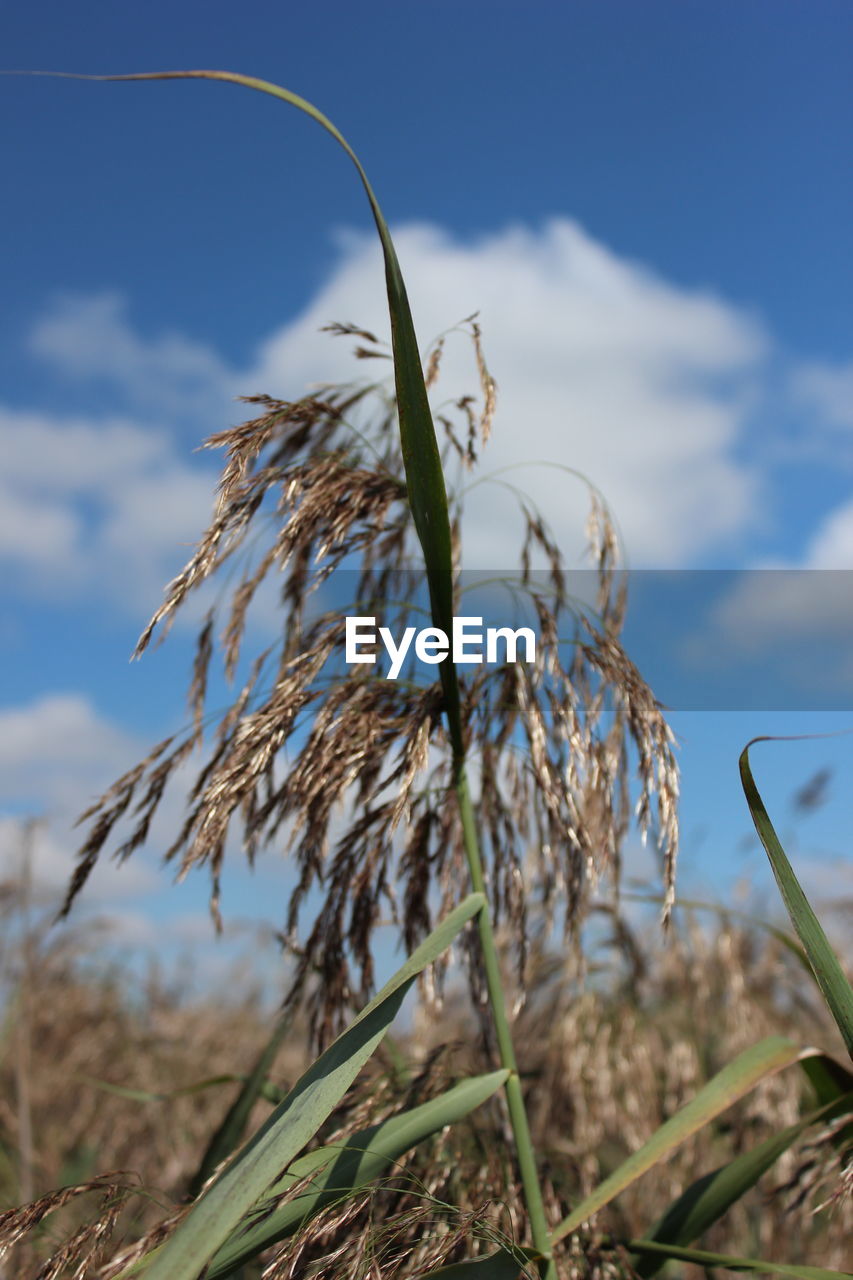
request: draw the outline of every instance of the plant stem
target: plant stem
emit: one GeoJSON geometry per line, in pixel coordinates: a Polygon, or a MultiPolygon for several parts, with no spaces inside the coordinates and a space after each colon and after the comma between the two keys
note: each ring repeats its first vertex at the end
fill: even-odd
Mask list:
{"type": "Polygon", "coordinates": [[[30,1082],[32,1071],[32,1039],[34,952],[34,939],[30,917],[32,901],[33,855],[38,820],[30,817],[23,826],[21,838],[21,865],[18,896],[20,920],[20,951],[19,1008],[15,1058],[18,1123],[19,1193],[21,1204],[29,1204],[34,1198],[34,1147],[30,1082]]]}
{"type": "Polygon", "coordinates": [[[486,896],[486,906],[477,914],[477,920],[488,994],[501,1064],[510,1074],[504,1086],[534,1246],[546,1261],[542,1280],[555,1280],[556,1274],[534,1152],[507,1013],[498,953],[486,889],[484,872],[464,758],[457,755],[454,762],[454,781],[461,815],[464,844],[473,890],[486,896]]]}

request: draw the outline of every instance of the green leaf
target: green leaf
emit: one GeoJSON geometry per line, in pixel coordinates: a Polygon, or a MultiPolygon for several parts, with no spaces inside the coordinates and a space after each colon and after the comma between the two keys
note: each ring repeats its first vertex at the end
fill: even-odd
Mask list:
{"type": "Polygon", "coordinates": [[[157,1254],[147,1272],[149,1280],[195,1280],[202,1268],[231,1234],[243,1217],[279,1178],[282,1171],[304,1147],[339,1102],[386,1032],[418,974],[447,948],[467,922],[484,906],[484,896],[473,893],[434,930],[339,1038],[315,1061],[252,1139],[242,1149],[194,1205],[182,1223],[157,1254]]]}
{"type": "MultiPolygon", "coordinates": [[[[77,1077],[81,1082],[98,1089],[132,1101],[147,1102],[164,1102],[178,1097],[192,1095],[214,1087],[239,1082],[244,1083],[247,1079],[244,1075],[226,1073],[171,1090],[154,1092],[119,1085],[87,1076],[77,1077]]],[[[262,1079],[257,1095],[274,1104],[281,1102],[284,1095],[280,1089],[267,1079],[262,1079]]]]}
{"type": "Polygon", "coordinates": [[[815,1092],[817,1104],[822,1105],[835,1099],[845,1093],[853,1091],[853,1074],[844,1066],[828,1055],[816,1050],[803,1056],[800,1065],[815,1092]]]}
{"type": "Polygon", "coordinates": [[[538,1274],[535,1268],[526,1264],[539,1256],[532,1250],[519,1248],[512,1251],[504,1247],[491,1255],[446,1266],[422,1275],[418,1280],[519,1280],[519,1276],[534,1277],[538,1274]]]}
{"type": "Polygon", "coordinates": [[[344,1144],[322,1147],[293,1162],[285,1175],[272,1189],[279,1196],[305,1178],[311,1177],[311,1183],[294,1200],[271,1212],[269,1201],[262,1201],[248,1216],[211,1261],[206,1280],[218,1280],[265,1248],[293,1233],[310,1216],[391,1170],[400,1157],[431,1135],[458,1121],[493,1095],[507,1079],[508,1071],[502,1070],[463,1081],[436,1098],[352,1135],[344,1144]]]}
{"type": "Polygon", "coordinates": [[[694,1098],[663,1124],[641,1148],[635,1152],[570,1213],[551,1235],[552,1242],[556,1243],[578,1227],[698,1130],[751,1090],[760,1080],[797,1061],[801,1051],[797,1045],[782,1037],[773,1036],[764,1040],[740,1054],[707,1083],[694,1098]]]}
{"type": "MultiPolygon", "coordinates": [[[[274,1088],[267,1078],[280,1048],[291,1028],[294,1015],[293,1008],[287,1008],[278,1018],[270,1037],[260,1054],[251,1073],[245,1078],[242,1087],[210,1139],[198,1168],[188,1188],[188,1196],[193,1199],[197,1197],[213,1172],[236,1148],[243,1137],[252,1110],[259,1097],[267,1097],[269,1088],[274,1088]]],[[[282,1094],[272,1099],[275,1104],[282,1101],[282,1094]]]]}
{"type": "MultiPolygon", "coordinates": [[[[725,1214],[732,1205],[751,1189],[783,1153],[812,1125],[828,1121],[845,1114],[853,1114],[853,1093],[849,1093],[819,1108],[731,1161],[726,1165],[698,1179],[674,1201],[647,1237],[652,1242],[688,1246],[725,1214]]],[[[665,1258],[648,1255],[634,1266],[641,1277],[652,1277],[664,1264],[665,1258]]]]}
{"type": "Polygon", "coordinates": [[[634,1253],[654,1254],[664,1259],[673,1258],[695,1263],[707,1267],[717,1267],[734,1271],[759,1271],[766,1275],[778,1275],[798,1277],[802,1280],[853,1280],[851,1273],[797,1264],[783,1264],[770,1261],[720,1254],[644,1240],[630,1240],[626,1246],[634,1253]]]}
{"type": "MultiPolygon", "coordinates": [[[[338,142],[355,166],[368,199],[382,248],[391,326],[396,393],[403,457],[409,502],[418,538],[423,550],[434,625],[451,634],[453,613],[452,550],[448,503],[441,461],[424,379],[422,363],[407,293],[392,238],[376,197],[356,153],[335,125],[309,101],[278,85],[262,79],[220,70],[188,70],[99,76],[64,73],[32,73],[95,81],[124,81],[202,79],[232,83],[269,95],[297,108],[318,123],[338,142]]],[[[452,745],[456,756],[463,756],[460,700],[455,663],[441,662],[439,669],[452,745]]]]}
{"type": "Polygon", "coordinates": [[[757,833],[768,855],[774,875],[796,932],[804,947],[816,980],[850,1054],[853,1059],[853,990],[810,904],[797,879],[779,841],[754,780],[749,763],[749,749],[755,742],[771,740],[757,737],[744,748],[739,761],[742,784],[757,833]]]}

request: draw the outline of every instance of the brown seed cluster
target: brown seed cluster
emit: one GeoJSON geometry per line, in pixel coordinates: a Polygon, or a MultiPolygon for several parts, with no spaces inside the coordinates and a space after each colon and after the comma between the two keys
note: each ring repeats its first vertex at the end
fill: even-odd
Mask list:
{"type": "Polygon", "coordinates": [[[112,1237],[119,1217],[131,1196],[138,1193],[138,1188],[128,1185],[121,1173],[112,1173],[99,1176],[86,1183],[54,1191],[33,1202],[0,1214],[0,1260],[18,1246],[49,1218],[82,1196],[97,1195],[98,1203],[92,1208],[86,1221],[63,1240],[47,1261],[38,1268],[37,1280],[59,1280],[66,1277],[81,1280],[96,1274],[113,1244],[112,1237]]]}
{"type": "MultiPolygon", "coordinates": [[[[294,403],[251,397],[261,415],[206,442],[227,451],[215,511],[194,552],[139,640],[139,654],[200,586],[228,565],[245,562],[226,607],[214,606],[199,630],[189,690],[190,728],[159,745],[83,815],[91,824],[64,907],[69,908],[108,841],[124,827],[113,854],[124,859],[145,841],[168,782],[194,752],[207,751],[188,798],[186,819],[166,855],[182,876],[203,865],[212,876],[211,908],[218,918],[220,873],[236,827],[250,862],[262,847],[279,846],[291,861],[296,877],[281,938],[294,959],[291,998],[309,997],[317,1042],[325,1041],[373,987],[373,939],[382,922],[391,922],[408,950],[467,892],[467,873],[440,685],[431,666],[394,682],[343,662],[344,610],[323,607],[335,583],[351,583],[347,612],[393,618],[397,635],[408,621],[426,624],[416,602],[426,594],[409,512],[392,399],[381,384],[328,388],[294,403]],[[253,600],[277,583],[281,636],[247,666],[242,656],[253,600]],[[218,648],[226,677],[240,690],[218,722],[210,723],[210,672],[218,648]]],[[[560,920],[568,937],[585,915],[592,890],[604,875],[617,887],[621,849],[635,809],[641,831],[655,830],[662,851],[666,904],[671,904],[675,869],[677,777],[671,732],[655,699],[620,644],[626,587],[616,571],[617,540],[606,506],[593,492],[590,524],[591,556],[599,579],[596,621],[570,598],[561,552],[536,510],[524,507],[526,530],[515,589],[532,611],[540,634],[536,662],[476,667],[460,680],[465,744],[495,915],[507,927],[521,995],[529,938],[560,920]],[[545,554],[546,574],[532,572],[533,554],[545,554]]],[[[473,316],[465,323],[473,344],[482,405],[467,395],[455,404],[456,419],[443,416],[445,461],[454,451],[468,467],[491,429],[496,387],[484,361],[479,328],[473,316]]],[[[335,328],[377,349],[375,336],[349,325],[335,328]]],[[[442,338],[427,361],[430,381],[438,377],[442,338]]],[[[461,500],[452,496],[452,522],[458,555],[461,500]]],[[[442,965],[428,979],[440,992],[442,965]]],[[[478,963],[471,952],[471,977],[478,981],[478,963]]]]}

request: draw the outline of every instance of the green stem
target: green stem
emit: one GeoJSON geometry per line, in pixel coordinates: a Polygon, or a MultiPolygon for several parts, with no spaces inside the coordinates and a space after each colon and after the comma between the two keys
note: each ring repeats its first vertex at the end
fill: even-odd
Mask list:
{"type": "Polygon", "coordinates": [[[474,892],[483,893],[487,900],[486,906],[478,913],[477,920],[488,995],[501,1065],[510,1072],[504,1087],[515,1145],[524,1196],[529,1216],[534,1247],[546,1262],[542,1280],[556,1280],[556,1273],[534,1151],[506,1008],[497,946],[489,907],[475,818],[466,771],[464,757],[456,756],[454,763],[454,779],[461,817],[465,851],[474,892]]]}

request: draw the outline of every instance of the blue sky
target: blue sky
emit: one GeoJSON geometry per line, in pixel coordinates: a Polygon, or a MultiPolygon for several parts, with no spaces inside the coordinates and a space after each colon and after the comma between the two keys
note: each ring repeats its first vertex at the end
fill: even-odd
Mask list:
{"type": "MultiPolygon", "coordinates": [[[[822,695],[809,715],[807,692],[771,711],[677,711],[673,720],[684,741],[684,880],[727,894],[739,873],[763,876],[737,783],[736,752],[755,732],[808,733],[853,724],[853,672],[846,648],[853,617],[844,571],[853,567],[853,354],[850,343],[853,86],[848,75],[853,9],[831,0],[508,3],[328,5],[89,2],[73,10],[52,0],[0,14],[3,66],[105,73],[213,65],[275,80],[313,100],[341,127],[361,156],[395,233],[423,342],[478,309],[500,398],[489,467],[545,458],[585,470],[611,502],[634,567],[676,569],[780,567],[840,571],[818,601],[768,590],[764,574],[717,611],[728,644],[781,634],[803,670],[829,628],[836,640],[830,659],[821,652],[822,695]]],[[[352,374],[347,346],[316,333],[322,324],[347,319],[385,331],[382,283],[365,199],[345,159],[313,123],[255,94],[214,84],[105,85],[3,77],[0,88],[5,303],[0,311],[0,568],[4,583],[0,638],[0,818],[6,859],[15,859],[19,816],[44,812],[40,874],[55,885],[71,865],[73,814],[178,720],[191,636],[184,632],[131,668],[126,657],[208,513],[215,469],[193,449],[205,435],[236,420],[234,395],[259,391],[297,397],[309,382],[352,374]]],[[[758,770],[818,889],[834,889],[846,863],[851,739],[766,748],[758,770]],[[825,807],[794,822],[790,793],[824,765],[834,770],[825,807]]],[[[152,853],[96,882],[89,905],[120,912],[128,938],[150,936],[150,922],[168,916],[189,941],[203,935],[204,883],[172,892],[152,853]]],[[[543,468],[527,480],[573,558],[582,544],[583,491],[543,468]]],[[[509,559],[513,526],[481,493],[469,510],[469,564],[487,568],[509,559]]],[[[234,912],[278,924],[268,900],[287,888],[273,854],[254,882],[234,871],[234,912]]],[[[472,372],[462,346],[448,359],[448,385],[469,386],[472,372]]]]}

